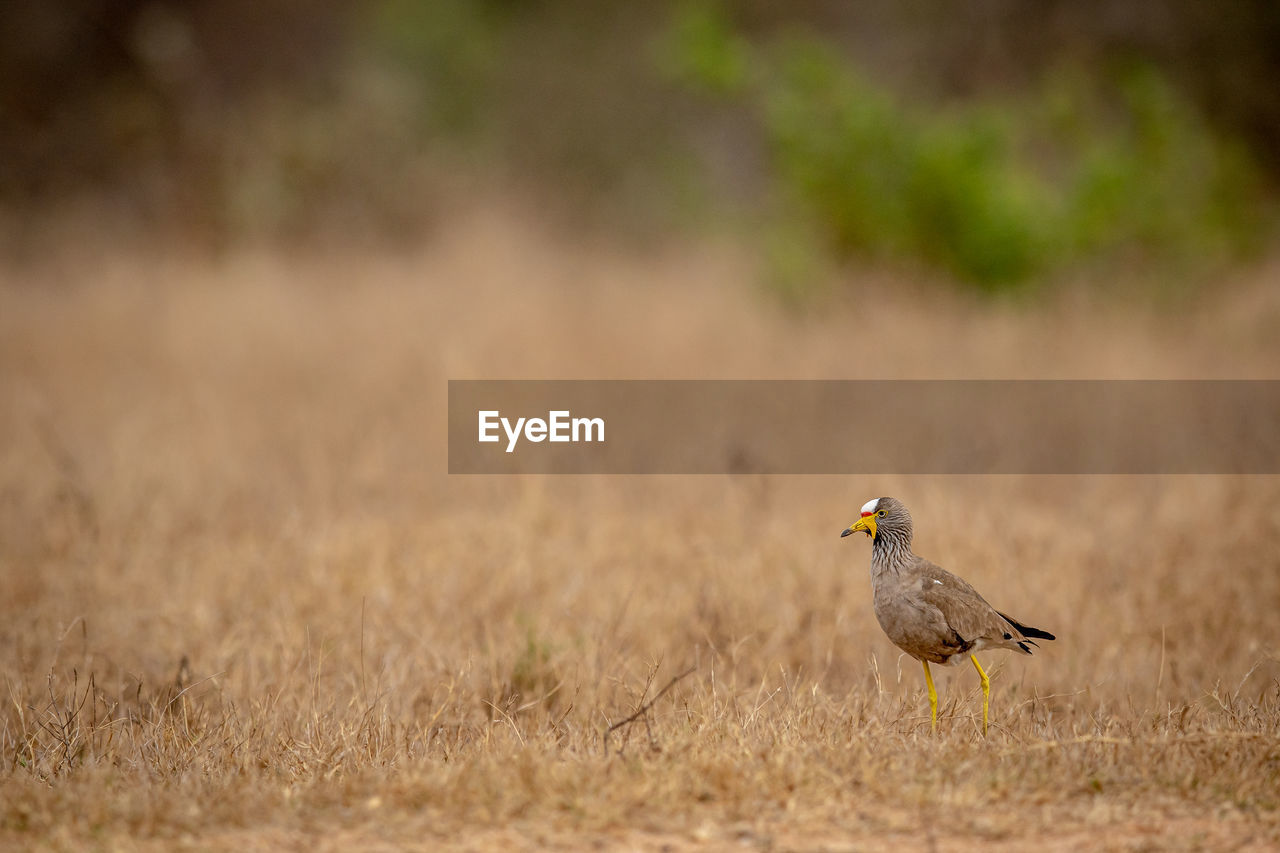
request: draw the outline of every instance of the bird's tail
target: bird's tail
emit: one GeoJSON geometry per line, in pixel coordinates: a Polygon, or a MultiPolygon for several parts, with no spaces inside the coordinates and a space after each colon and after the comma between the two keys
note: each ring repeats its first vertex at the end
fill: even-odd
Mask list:
{"type": "Polygon", "coordinates": [[[1034,643],[1034,639],[1056,640],[1055,634],[1043,630],[1025,625],[1003,613],[996,612],[1007,622],[1019,631],[1027,641],[1017,643],[1025,653],[1031,654],[1031,651],[1028,645],[1039,645],[1034,643]]]}

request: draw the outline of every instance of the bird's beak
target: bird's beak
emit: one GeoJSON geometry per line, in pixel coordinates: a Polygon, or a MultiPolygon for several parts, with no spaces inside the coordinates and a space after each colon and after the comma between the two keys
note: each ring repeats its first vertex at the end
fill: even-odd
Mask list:
{"type": "Polygon", "coordinates": [[[856,532],[865,532],[870,538],[874,539],[876,535],[877,526],[873,515],[866,515],[861,518],[842,532],[841,536],[844,537],[856,532]]]}

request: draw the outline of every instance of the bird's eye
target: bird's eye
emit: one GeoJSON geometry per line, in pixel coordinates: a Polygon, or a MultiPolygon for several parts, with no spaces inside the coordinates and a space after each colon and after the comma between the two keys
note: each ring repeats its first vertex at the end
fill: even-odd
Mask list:
{"type": "Polygon", "coordinates": [[[884,510],[880,510],[877,514],[878,517],[882,518],[886,516],[888,511],[884,510]]]}

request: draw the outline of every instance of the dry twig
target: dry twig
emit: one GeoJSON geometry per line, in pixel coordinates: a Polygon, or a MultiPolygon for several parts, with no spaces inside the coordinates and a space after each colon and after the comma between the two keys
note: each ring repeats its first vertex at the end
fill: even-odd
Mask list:
{"type": "Polygon", "coordinates": [[[603,744],[604,754],[608,755],[609,736],[615,731],[634,722],[638,719],[645,718],[647,724],[647,713],[659,699],[680,681],[691,674],[696,670],[696,666],[692,666],[675,676],[648,701],[644,703],[631,715],[609,726],[604,733],[603,744]]]}

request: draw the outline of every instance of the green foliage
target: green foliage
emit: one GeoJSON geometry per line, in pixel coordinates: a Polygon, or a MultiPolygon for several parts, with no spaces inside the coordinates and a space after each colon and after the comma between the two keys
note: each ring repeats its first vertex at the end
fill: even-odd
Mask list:
{"type": "Polygon", "coordinates": [[[762,88],[764,126],[774,153],[777,176],[784,193],[797,197],[842,253],[919,258],[988,287],[1027,279],[1044,260],[1046,237],[1035,212],[1039,188],[1034,177],[1011,158],[1008,134],[1000,124],[983,115],[927,118],[915,115],[850,72],[839,58],[815,41],[793,39],[776,52],[774,72],[762,88]]]}
{"type": "Polygon", "coordinates": [[[749,56],[749,44],[733,33],[722,8],[712,2],[690,2],[677,7],[667,38],[661,40],[658,61],[665,75],[671,79],[711,94],[726,95],[741,94],[747,83],[749,56]]]}
{"type": "Polygon", "coordinates": [[[1261,178],[1242,150],[1215,135],[1165,81],[1148,68],[1129,70],[1118,87],[1120,120],[1099,128],[1097,97],[1086,89],[1059,100],[1057,124],[1082,128],[1070,149],[1075,165],[1065,188],[1064,225],[1068,253],[1076,256],[1134,249],[1180,263],[1235,258],[1256,248],[1262,232],[1261,198],[1254,189],[1261,178]]]}
{"type": "Polygon", "coordinates": [[[804,218],[836,255],[924,262],[987,291],[1008,290],[1072,265],[1135,255],[1183,268],[1189,264],[1233,259],[1258,243],[1263,223],[1254,170],[1243,152],[1218,138],[1159,75],[1145,67],[1123,74],[1116,94],[1103,95],[1105,78],[1067,74],[1051,80],[1039,97],[1024,103],[976,103],[932,113],[904,103],[863,79],[824,38],[794,35],[759,47],[743,44],[713,7],[699,2],[677,15],[669,52],[685,55],[667,60],[686,84],[698,91],[737,95],[752,113],[771,153],[769,177],[781,209],[804,218]]]}
{"type": "Polygon", "coordinates": [[[373,7],[370,38],[375,53],[406,71],[422,96],[421,113],[435,128],[450,132],[474,132],[480,128],[490,102],[501,57],[505,19],[502,5],[491,0],[436,0],[426,3],[409,0],[381,0],[373,7]]]}

